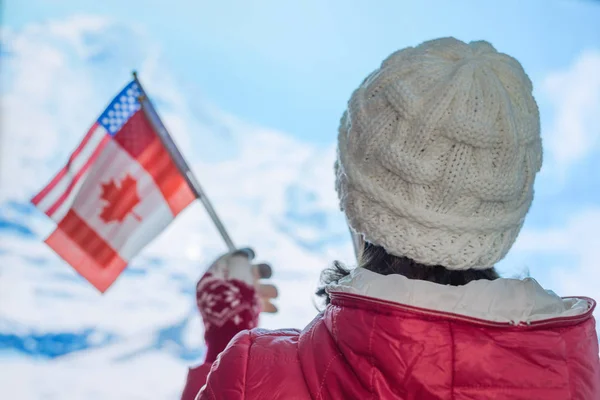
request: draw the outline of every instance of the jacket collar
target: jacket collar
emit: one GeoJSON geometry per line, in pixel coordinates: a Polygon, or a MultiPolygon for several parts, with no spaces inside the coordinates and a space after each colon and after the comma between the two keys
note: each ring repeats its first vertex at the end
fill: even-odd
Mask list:
{"type": "Polygon", "coordinates": [[[412,280],[400,275],[381,275],[363,268],[356,268],[350,275],[327,287],[328,293],[350,293],[395,303],[436,311],[455,314],[495,322],[506,322],[516,324],[580,315],[586,313],[593,306],[593,302],[584,298],[561,298],[551,291],[544,290],[533,278],[527,278],[522,280],[501,278],[493,281],[481,280],[471,282],[463,286],[441,285],[426,281],[412,280]]]}

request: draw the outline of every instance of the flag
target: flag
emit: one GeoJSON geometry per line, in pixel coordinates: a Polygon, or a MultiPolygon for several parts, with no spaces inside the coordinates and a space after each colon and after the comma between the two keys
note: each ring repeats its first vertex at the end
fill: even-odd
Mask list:
{"type": "Polygon", "coordinates": [[[66,165],[31,201],[34,205],[57,223],[56,229],[45,241],[54,251],[100,291],[104,292],[121,274],[130,260],[147,244],[152,240],[188,205],[196,198],[185,178],[186,171],[176,165],[169,151],[147,117],[140,101],[144,92],[135,79],[119,93],[100,116],[71,155],[66,165]]]}

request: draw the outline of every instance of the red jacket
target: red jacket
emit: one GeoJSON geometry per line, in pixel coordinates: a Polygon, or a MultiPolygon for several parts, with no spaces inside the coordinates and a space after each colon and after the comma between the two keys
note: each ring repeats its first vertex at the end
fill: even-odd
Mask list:
{"type": "Polygon", "coordinates": [[[255,330],[239,333],[213,365],[207,384],[199,394],[198,399],[290,400],[297,399],[416,399],[420,400],[447,399],[459,400],[490,399],[600,400],[600,369],[598,341],[592,314],[596,302],[590,299],[563,299],[541,290],[535,281],[500,280],[495,283],[484,282],[458,287],[446,287],[399,278],[381,277],[368,271],[356,274],[346,284],[330,288],[332,303],[304,331],[290,330],[273,331],[255,330]],[[519,317],[511,322],[503,322],[508,316],[519,317]],[[399,297],[402,301],[389,301],[389,297],[399,297]],[[480,299],[475,305],[470,299],[480,299]],[[427,308],[414,305],[427,304],[427,308]]]}

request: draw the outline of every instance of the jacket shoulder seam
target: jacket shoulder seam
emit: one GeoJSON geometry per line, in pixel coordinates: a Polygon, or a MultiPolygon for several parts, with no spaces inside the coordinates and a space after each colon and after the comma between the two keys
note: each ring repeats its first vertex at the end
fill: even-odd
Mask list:
{"type": "Polygon", "coordinates": [[[254,337],[268,337],[291,336],[298,336],[300,333],[300,331],[295,329],[293,330],[287,329],[289,330],[274,330],[258,329],[254,329],[253,328],[252,333],[254,337]]]}

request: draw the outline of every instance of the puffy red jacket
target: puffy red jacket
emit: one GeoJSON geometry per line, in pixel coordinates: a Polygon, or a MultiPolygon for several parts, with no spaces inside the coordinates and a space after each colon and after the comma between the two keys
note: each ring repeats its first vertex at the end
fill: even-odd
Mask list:
{"type": "Polygon", "coordinates": [[[206,385],[197,396],[199,400],[218,399],[287,399],[417,399],[421,400],[446,399],[460,400],[493,399],[600,400],[600,369],[598,342],[592,313],[596,302],[586,298],[561,298],[544,290],[533,280],[517,280],[477,281],[461,287],[443,286],[421,281],[412,281],[398,275],[384,277],[359,268],[340,285],[329,287],[332,303],[304,331],[290,330],[273,331],[255,330],[239,333],[213,365],[206,385]]]}

